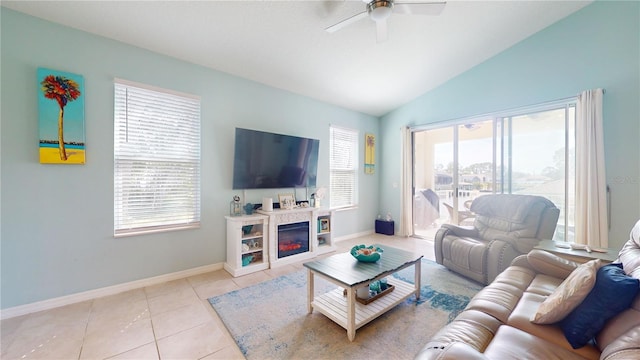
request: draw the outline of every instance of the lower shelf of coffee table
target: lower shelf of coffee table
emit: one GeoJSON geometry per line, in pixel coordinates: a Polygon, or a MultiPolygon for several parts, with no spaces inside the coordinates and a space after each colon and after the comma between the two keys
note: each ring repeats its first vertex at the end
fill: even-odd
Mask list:
{"type": "MultiPolygon", "coordinates": [[[[415,285],[396,279],[392,281],[395,289],[387,294],[366,305],[356,301],[355,304],[355,330],[368,323],[392,308],[399,304],[415,293],[415,285]]],[[[313,308],[325,315],[347,330],[347,297],[343,296],[344,288],[338,288],[334,290],[319,296],[315,297],[312,303],[313,308]]]]}

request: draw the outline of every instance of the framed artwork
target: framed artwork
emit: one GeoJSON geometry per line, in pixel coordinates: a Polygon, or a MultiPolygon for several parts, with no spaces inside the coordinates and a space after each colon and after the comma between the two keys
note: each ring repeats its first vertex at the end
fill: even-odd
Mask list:
{"type": "Polygon", "coordinates": [[[286,193],[288,194],[280,194],[278,195],[280,206],[280,208],[287,209],[292,209],[295,205],[296,203],[294,194],[290,193],[286,193]]]}
{"type": "Polygon", "coordinates": [[[81,75],[42,68],[37,69],[38,102],[39,155],[41,164],[85,164],[85,130],[84,107],[84,81],[81,75]]]}
{"type": "Polygon", "coordinates": [[[373,174],[375,169],[375,135],[368,133],[365,136],[365,159],[364,168],[365,174],[373,174]]]}
{"type": "Polygon", "coordinates": [[[320,231],[323,232],[329,232],[330,230],[330,226],[329,219],[324,218],[326,219],[321,219],[319,220],[320,224],[320,231]]]}

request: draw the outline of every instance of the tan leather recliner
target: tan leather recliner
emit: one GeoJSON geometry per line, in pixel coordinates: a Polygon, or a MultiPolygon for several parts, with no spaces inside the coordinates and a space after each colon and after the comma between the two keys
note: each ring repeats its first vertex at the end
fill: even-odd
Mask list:
{"type": "Polygon", "coordinates": [[[506,194],[483,195],[474,200],[470,209],[476,216],[473,227],[462,227],[449,224],[442,225],[435,237],[435,253],[436,261],[453,271],[484,284],[489,284],[501,272],[510,265],[511,261],[519,255],[528,253],[540,240],[552,238],[558,221],[559,209],[549,200],[541,196],[506,194]]]}

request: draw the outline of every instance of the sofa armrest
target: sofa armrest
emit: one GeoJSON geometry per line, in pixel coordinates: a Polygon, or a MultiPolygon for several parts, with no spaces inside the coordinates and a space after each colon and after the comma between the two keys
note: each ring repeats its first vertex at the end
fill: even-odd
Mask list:
{"type": "Polygon", "coordinates": [[[532,268],[536,271],[540,273],[558,278],[565,279],[573,270],[579,266],[578,263],[568,260],[546,251],[534,249],[527,254],[527,260],[532,268]]]}
{"type": "Polygon", "coordinates": [[[489,360],[486,356],[467,344],[459,342],[455,342],[441,347],[425,347],[415,357],[416,360],[428,360],[432,359],[445,360],[458,360],[462,359],[469,360],[489,360]]]}
{"type": "Polygon", "coordinates": [[[447,235],[454,235],[460,237],[469,237],[478,238],[479,234],[478,229],[472,226],[459,226],[451,224],[444,224],[440,227],[448,230],[447,235]]]}

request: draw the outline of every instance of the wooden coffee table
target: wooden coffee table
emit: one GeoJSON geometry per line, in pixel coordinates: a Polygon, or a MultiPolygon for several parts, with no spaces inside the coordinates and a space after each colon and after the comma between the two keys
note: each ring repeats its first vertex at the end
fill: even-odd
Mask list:
{"type": "Polygon", "coordinates": [[[422,255],[418,256],[413,253],[391,247],[376,245],[384,250],[380,259],[374,263],[359,262],[349,253],[343,253],[303,264],[308,269],[308,313],[312,313],[314,308],[347,330],[347,335],[350,341],[354,340],[356,330],[373,320],[413,295],[419,300],[420,295],[421,261],[422,255]],[[368,287],[370,282],[381,279],[412,265],[415,271],[415,284],[411,284],[401,280],[392,278],[387,282],[395,287],[393,291],[373,301],[366,305],[356,301],[356,292],[358,288],[368,287]],[[317,275],[339,286],[334,290],[316,297],[314,287],[314,278],[317,275]],[[346,296],[343,294],[346,288],[346,296]]]}

